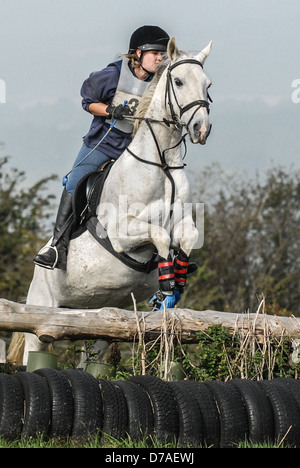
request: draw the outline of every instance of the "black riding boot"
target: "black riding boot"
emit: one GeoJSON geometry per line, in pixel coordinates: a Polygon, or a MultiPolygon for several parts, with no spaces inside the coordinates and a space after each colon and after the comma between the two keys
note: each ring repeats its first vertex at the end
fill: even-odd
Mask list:
{"type": "Polygon", "coordinates": [[[49,269],[59,268],[65,270],[67,261],[67,253],[69,240],[73,226],[72,199],[72,195],[64,189],[61,199],[59,207],[51,244],[47,245],[41,249],[39,253],[35,255],[33,259],[34,263],[42,267],[49,269]]]}

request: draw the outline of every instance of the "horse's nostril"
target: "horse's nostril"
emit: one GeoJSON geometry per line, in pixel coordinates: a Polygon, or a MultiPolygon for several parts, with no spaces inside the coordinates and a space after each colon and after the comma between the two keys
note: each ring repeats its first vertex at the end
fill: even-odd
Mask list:
{"type": "Polygon", "coordinates": [[[200,132],[201,126],[199,122],[195,123],[193,127],[194,134],[197,138],[198,137],[200,136],[200,132]]]}

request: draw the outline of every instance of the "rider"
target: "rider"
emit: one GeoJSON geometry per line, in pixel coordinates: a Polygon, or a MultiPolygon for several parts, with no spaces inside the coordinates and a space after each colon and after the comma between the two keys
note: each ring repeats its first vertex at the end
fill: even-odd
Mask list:
{"type": "Polygon", "coordinates": [[[122,59],[110,64],[103,71],[93,72],[83,84],[81,91],[83,108],[94,116],[91,126],[87,134],[83,139],[83,145],[78,155],[71,172],[65,179],[65,185],[58,212],[51,242],[41,249],[39,253],[34,256],[34,263],[45,268],[52,269],[56,268],[65,269],[69,239],[72,229],[72,197],[77,184],[85,175],[98,169],[104,162],[117,159],[124,151],[131,141],[133,126],[130,120],[126,120],[126,116],[134,114],[140,98],[145,92],[166,52],[169,36],[164,30],[156,26],[141,26],[131,36],[128,53],[122,59]],[[117,119],[113,127],[108,131],[115,119],[117,119]],[[128,105],[124,105],[124,101],[128,101],[128,105]]]}

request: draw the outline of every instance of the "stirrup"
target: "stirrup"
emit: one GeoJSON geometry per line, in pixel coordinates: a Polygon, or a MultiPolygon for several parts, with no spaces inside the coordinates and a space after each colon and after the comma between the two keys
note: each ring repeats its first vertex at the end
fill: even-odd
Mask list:
{"type": "Polygon", "coordinates": [[[42,263],[40,263],[34,260],[34,263],[39,266],[50,270],[54,270],[58,262],[59,257],[58,255],[58,251],[56,247],[57,246],[46,245],[39,251],[37,255],[42,255],[43,251],[47,249],[53,249],[55,253],[56,256],[53,266],[49,266],[42,263]]]}

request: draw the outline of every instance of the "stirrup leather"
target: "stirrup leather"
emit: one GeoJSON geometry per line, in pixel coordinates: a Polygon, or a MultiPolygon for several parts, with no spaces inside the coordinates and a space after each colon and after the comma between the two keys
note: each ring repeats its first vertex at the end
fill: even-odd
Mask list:
{"type": "Polygon", "coordinates": [[[46,245],[39,251],[37,255],[42,255],[44,250],[49,249],[53,249],[55,253],[56,256],[53,266],[49,266],[42,263],[40,263],[34,260],[34,263],[39,266],[50,270],[54,270],[58,262],[58,257],[59,259],[58,252],[56,246],[46,245]]]}

